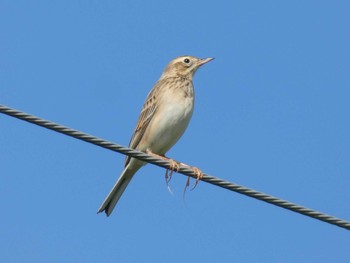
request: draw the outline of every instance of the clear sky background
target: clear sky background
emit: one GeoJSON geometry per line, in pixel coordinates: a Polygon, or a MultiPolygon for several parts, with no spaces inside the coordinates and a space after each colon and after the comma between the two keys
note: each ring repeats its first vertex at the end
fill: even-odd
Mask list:
{"type": "MultiPolygon", "coordinates": [[[[0,103],[124,145],[128,144],[145,97],[171,59],[182,54],[217,58],[198,71],[195,77],[196,103],[194,115],[186,133],[167,155],[181,161],[198,167],[207,173],[350,221],[350,123],[350,28],[350,1],[71,1],[4,1],[0,2],[0,103]]],[[[0,114],[0,262],[223,262],[349,262],[349,231],[201,182],[194,191],[188,191],[184,204],[182,193],[187,178],[177,173],[171,182],[172,195],[167,191],[163,169],[148,164],[135,176],[111,217],[95,213],[118,177],[123,167],[124,156],[4,115],[0,114]]]]}

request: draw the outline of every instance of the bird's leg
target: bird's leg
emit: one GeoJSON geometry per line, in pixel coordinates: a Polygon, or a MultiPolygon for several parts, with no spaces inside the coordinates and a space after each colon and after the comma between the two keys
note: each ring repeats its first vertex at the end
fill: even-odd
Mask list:
{"type": "Polygon", "coordinates": [[[178,162],[172,159],[168,158],[167,160],[170,162],[169,167],[170,168],[166,170],[166,180],[167,184],[169,183],[172,177],[174,171],[177,172],[179,171],[180,165],[178,162]],[[170,169],[170,173],[169,171],[170,169]]]}
{"type": "Polygon", "coordinates": [[[165,177],[168,188],[171,193],[171,191],[169,187],[169,183],[172,177],[173,173],[174,172],[178,172],[180,167],[180,163],[174,160],[163,155],[159,155],[154,153],[149,150],[147,150],[146,153],[157,157],[162,159],[165,160],[169,161],[169,168],[166,169],[165,177]]]}
{"type": "MultiPolygon", "coordinates": [[[[200,180],[202,179],[204,175],[200,169],[196,167],[193,167],[183,163],[180,163],[180,165],[189,167],[190,168],[191,168],[196,177],[196,180],[192,189],[190,190],[194,190],[196,187],[199,181],[200,180]]],[[[189,187],[190,183],[190,178],[189,175],[185,186],[184,193],[185,193],[187,188],[189,187]]]]}
{"type": "MultiPolygon", "coordinates": [[[[192,187],[191,191],[194,190],[197,185],[199,181],[200,180],[202,179],[204,175],[199,168],[190,166],[186,164],[182,163],[180,163],[181,165],[186,166],[192,169],[192,170],[196,177],[196,180],[193,187],[192,187]]],[[[184,190],[183,195],[184,200],[187,188],[190,186],[190,176],[188,176],[184,190]]]]}
{"type": "Polygon", "coordinates": [[[196,176],[196,180],[194,185],[192,189],[190,190],[194,190],[200,180],[202,180],[202,179],[204,175],[200,169],[196,167],[192,167],[193,171],[196,176]]]}

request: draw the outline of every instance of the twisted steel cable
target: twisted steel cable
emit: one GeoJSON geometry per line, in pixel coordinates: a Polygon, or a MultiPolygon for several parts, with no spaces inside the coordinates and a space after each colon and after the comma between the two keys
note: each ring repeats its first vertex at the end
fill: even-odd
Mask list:
{"type": "MultiPolygon", "coordinates": [[[[102,139],[65,126],[60,125],[55,123],[21,111],[13,109],[4,105],[0,105],[0,112],[2,113],[37,125],[72,137],[122,154],[137,158],[141,160],[167,169],[171,168],[171,164],[169,161],[135,150],[102,139]]],[[[302,206],[297,204],[292,203],[264,193],[230,182],[224,180],[207,174],[203,174],[202,181],[251,197],[297,213],[314,218],[327,223],[350,230],[350,222],[302,206]]],[[[197,174],[189,167],[181,165],[177,172],[191,177],[196,178],[197,174]]]]}

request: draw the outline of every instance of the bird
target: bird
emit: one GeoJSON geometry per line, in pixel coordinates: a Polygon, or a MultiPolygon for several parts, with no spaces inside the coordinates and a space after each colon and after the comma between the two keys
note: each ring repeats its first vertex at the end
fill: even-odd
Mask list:
{"type": "MultiPolygon", "coordinates": [[[[202,59],[192,56],[179,56],[168,63],[159,79],[149,93],[145,101],[129,144],[129,148],[135,149],[140,151],[159,156],[164,156],[169,149],[178,141],[185,131],[191,119],[194,107],[194,95],[193,78],[198,68],[214,59],[210,57],[202,59]]],[[[121,196],[135,174],[146,162],[127,156],[125,160],[124,169],[110,192],[98,210],[98,213],[105,212],[106,216],[110,216],[121,196]]]]}

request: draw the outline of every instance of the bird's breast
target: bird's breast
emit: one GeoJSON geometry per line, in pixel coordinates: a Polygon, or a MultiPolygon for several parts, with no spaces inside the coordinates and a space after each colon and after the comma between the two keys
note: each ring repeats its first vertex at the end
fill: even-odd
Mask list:
{"type": "Polygon", "coordinates": [[[191,118],[193,112],[194,102],[193,93],[190,95],[183,90],[170,89],[163,94],[160,105],[158,105],[157,112],[151,122],[148,131],[150,132],[147,135],[149,143],[149,149],[154,152],[160,154],[164,154],[175,144],[185,131],[191,118]]]}

